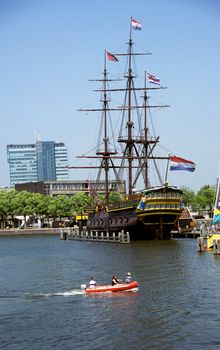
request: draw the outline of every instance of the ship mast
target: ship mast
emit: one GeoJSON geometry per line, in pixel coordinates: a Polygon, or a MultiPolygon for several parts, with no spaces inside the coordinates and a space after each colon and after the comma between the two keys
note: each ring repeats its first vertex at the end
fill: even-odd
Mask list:
{"type": "MultiPolygon", "coordinates": [[[[107,156],[109,156],[108,145],[108,140],[107,121],[107,112],[108,100],[106,91],[104,91],[103,101],[104,109],[103,107],[104,113],[104,136],[103,140],[104,144],[104,149],[103,156],[105,156],[106,158],[103,158],[104,165],[105,181],[105,204],[107,205],[108,202],[109,186],[108,174],[109,170],[109,158],[107,158],[107,156]]],[[[106,60],[106,52],[105,50],[104,67],[104,76],[103,80],[104,90],[106,90],[107,86],[107,79],[106,60]]]]}
{"type": "MultiPolygon", "coordinates": [[[[127,80],[126,88],[127,98],[123,107],[125,113],[127,111],[127,118],[126,125],[127,135],[122,137],[122,132],[121,130],[118,140],[118,142],[125,143],[123,154],[123,158],[127,158],[128,178],[128,194],[131,195],[139,177],[142,173],[145,188],[148,188],[150,185],[148,173],[148,167],[149,169],[148,161],[153,159],[154,165],[161,185],[163,182],[155,161],[157,159],[167,159],[167,157],[153,157],[153,151],[156,145],[159,141],[159,137],[150,137],[148,125],[147,114],[148,109],[155,108],[169,107],[166,105],[148,105],[148,99],[147,90],[164,89],[164,87],[147,87],[146,72],[145,70],[144,87],[136,88],[134,82],[136,77],[133,70],[132,60],[134,56],[141,55],[148,55],[151,53],[138,53],[133,51],[132,28],[130,23],[130,35],[128,45],[128,49],[126,54],[114,54],[117,56],[121,56],[128,55],[128,62],[127,75],[124,76],[127,80]],[[144,91],[144,103],[141,107],[137,101],[136,91],[144,91]],[[137,136],[134,133],[135,128],[139,128],[139,132],[137,136]],[[137,126],[134,121],[135,115],[136,112],[137,126]],[[136,169],[136,174],[134,177],[133,170],[136,169]],[[138,112],[142,109],[143,115],[138,112]],[[138,162],[138,164],[134,166],[134,162],[138,162]]],[[[116,89],[110,91],[118,91],[116,89]]],[[[122,168],[124,168],[122,160],[122,168]]],[[[132,17],[130,22],[132,24],[132,17]]]]}
{"type": "MultiPolygon", "coordinates": [[[[129,38],[127,54],[128,58],[128,64],[127,75],[123,76],[127,79],[127,86],[126,84],[127,94],[127,102],[125,102],[124,110],[127,111],[127,120],[126,125],[127,133],[127,137],[119,136],[118,141],[125,144],[123,155],[127,159],[128,163],[128,194],[131,195],[141,172],[143,173],[143,178],[145,187],[149,187],[148,172],[148,143],[147,112],[147,96],[146,77],[144,88],[135,88],[134,81],[136,77],[133,71],[132,64],[132,60],[133,56],[138,55],[147,55],[151,53],[133,53],[132,27],[131,25],[132,21],[131,17],[130,28],[130,34],[129,38]],[[134,120],[133,113],[139,114],[139,108],[143,108],[144,112],[144,120],[143,131],[139,130],[139,134],[136,138],[133,134],[134,124],[134,120]],[[139,106],[137,103],[136,91],[139,90],[144,91],[144,106],[139,106]],[[133,169],[135,168],[133,164],[136,159],[139,163],[139,169],[135,178],[133,178],[133,169]],[[137,145],[141,143],[143,144],[143,149],[141,154],[137,146],[137,145]],[[131,105],[134,100],[135,105],[131,105]],[[143,134],[141,135],[141,131],[143,134]]],[[[140,114],[137,118],[141,119],[140,114]]],[[[139,120],[139,124],[141,123],[139,120]]]]}
{"type": "Polygon", "coordinates": [[[147,98],[146,81],[147,80],[146,76],[146,72],[145,70],[144,85],[144,123],[144,154],[146,158],[144,160],[144,181],[145,188],[147,188],[149,187],[148,170],[148,163],[147,159],[148,155],[148,141],[147,143],[148,137],[148,129],[147,124],[148,126],[147,119],[147,98]]]}
{"type": "Polygon", "coordinates": [[[100,159],[102,163],[98,166],[93,166],[79,167],[69,166],[69,168],[95,168],[99,169],[96,181],[97,184],[100,181],[101,173],[104,169],[105,195],[105,205],[108,205],[109,193],[110,188],[109,187],[109,170],[112,169],[115,175],[116,181],[119,181],[117,170],[116,171],[117,166],[114,165],[113,160],[113,156],[117,154],[116,147],[111,148],[110,146],[108,124],[109,126],[110,117],[109,112],[110,110],[109,105],[110,99],[107,93],[109,91],[108,84],[109,81],[115,81],[115,79],[109,79],[107,70],[106,57],[107,52],[105,50],[104,55],[104,64],[103,79],[93,79],[92,81],[102,81],[102,89],[97,91],[102,91],[102,95],[100,100],[102,103],[102,107],[95,109],[81,109],[78,111],[95,112],[102,112],[101,119],[102,117],[100,128],[100,132],[101,138],[100,143],[97,147],[96,156],[80,156],[77,158],[87,158],[100,159]]]}
{"type": "Polygon", "coordinates": [[[132,185],[133,187],[132,180],[132,157],[131,159],[132,153],[132,148],[133,143],[132,136],[132,131],[133,125],[131,113],[131,89],[133,81],[132,66],[131,57],[132,49],[133,41],[132,43],[131,32],[132,32],[131,27],[131,23],[130,25],[130,34],[128,52],[128,59],[129,63],[128,70],[128,119],[127,123],[128,133],[127,147],[128,163],[128,193],[132,195],[132,185]]]}

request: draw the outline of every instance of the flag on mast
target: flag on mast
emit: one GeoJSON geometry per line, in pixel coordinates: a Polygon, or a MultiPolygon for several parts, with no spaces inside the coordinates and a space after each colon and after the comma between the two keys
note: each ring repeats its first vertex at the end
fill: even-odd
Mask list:
{"type": "Polygon", "coordinates": [[[118,58],[114,55],[108,52],[106,52],[108,60],[115,62],[118,62],[118,58]]]}
{"type": "Polygon", "coordinates": [[[171,165],[170,166],[170,171],[180,170],[184,170],[192,172],[196,171],[195,170],[195,163],[189,160],[184,159],[179,157],[174,156],[170,156],[171,165]]]}
{"type": "Polygon", "coordinates": [[[148,82],[160,85],[160,79],[157,77],[149,73],[147,73],[148,82]]]}
{"type": "Polygon", "coordinates": [[[141,23],[136,20],[132,18],[131,21],[131,23],[132,29],[137,30],[141,30],[142,26],[141,23]]]}
{"type": "Polygon", "coordinates": [[[214,213],[212,221],[212,225],[213,223],[214,225],[220,223],[220,177],[219,177],[217,186],[216,195],[215,204],[214,213]]]}

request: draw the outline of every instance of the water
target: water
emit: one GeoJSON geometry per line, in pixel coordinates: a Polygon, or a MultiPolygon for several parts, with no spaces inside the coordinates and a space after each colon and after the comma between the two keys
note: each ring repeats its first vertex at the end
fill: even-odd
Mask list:
{"type": "Polygon", "coordinates": [[[216,349],[220,347],[220,282],[220,256],[215,256],[210,253],[197,253],[196,241],[192,239],[165,241],[133,242],[129,245],[73,241],[60,241],[58,236],[43,236],[27,237],[0,237],[0,349],[14,350],[71,349],[165,349],[169,350],[184,349],[216,349]],[[110,294],[86,295],[80,289],[80,285],[89,281],[94,274],[98,283],[110,283],[112,274],[116,273],[120,277],[124,279],[127,271],[131,271],[133,278],[140,282],[139,291],[110,294]]]}

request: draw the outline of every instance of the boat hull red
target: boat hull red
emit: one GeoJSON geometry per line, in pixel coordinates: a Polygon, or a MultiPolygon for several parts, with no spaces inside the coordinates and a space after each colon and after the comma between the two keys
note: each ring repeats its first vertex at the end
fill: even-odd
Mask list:
{"type": "Polygon", "coordinates": [[[134,281],[130,283],[121,283],[113,286],[111,285],[99,285],[95,287],[89,287],[85,289],[85,292],[88,293],[95,293],[112,292],[129,291],[131,291],[138,288],[138,282],[134,281]]]}

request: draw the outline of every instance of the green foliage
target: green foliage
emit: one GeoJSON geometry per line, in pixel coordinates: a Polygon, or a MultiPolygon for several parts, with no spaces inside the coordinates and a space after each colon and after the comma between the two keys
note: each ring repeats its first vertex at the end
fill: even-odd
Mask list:
{"type": "Polygon", "coordinates": [[[193,205],[192,204],[192,203],[195,197],[195,195],[194,190],[193,192],[190,188],[184,187],[181,188],[181,189],[183,192],[183,197],[185,206],[193,205]]]}
{"type": "Polygon", "coordinates": [[[198,203],[201,203],[201,207],[203,208],[207,207],[212,208],[213,204],[214,204],[215,192],[216,191],[214,186],[205,185],[199,190],[197,195],[198,199],[198,203]]]}
{"type": "Polygon", "coordinates": [[[72,212],[75,214],[85,212],[89,205],[90,206],[92,203],[92,197],[91,197],[86,194],[82,192],[80,193],[78,193],[71,197],[70,200],[72,212]]]}
{"type": "Polygon", "coordinates": [[[200,209],[209,209],[213,208],[215,195],[215,186],[206,185],[202,187],[201,187],[199,191],[196,193],[190,189],[186,187],[181,188],[183,192],[184,204],[187,206],[191,206],[193,210],[200,209]]]}
{"type": "Polygon", "coordinates": [[[118,203],[122,200],[121,195],[119,192],[110,192],[109,197],[109,203],[112,204],[116,204],[118,203]]]}

